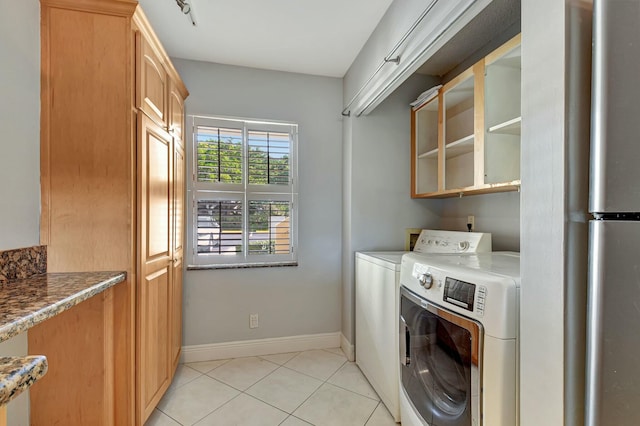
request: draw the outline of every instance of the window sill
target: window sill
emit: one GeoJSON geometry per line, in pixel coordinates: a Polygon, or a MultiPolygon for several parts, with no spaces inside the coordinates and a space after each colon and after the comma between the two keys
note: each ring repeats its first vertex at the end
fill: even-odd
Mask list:
{"type": "Polygon", "coordinates": [[[263,263],[245,264],[231,264],[209,265],[188,265],[187,268],[188,271],[195,270],[205,270],[228,269],[235,269],[258,268],[283,267],[293,267],[298,266],[298,261],[292,262],[263,263]]]}

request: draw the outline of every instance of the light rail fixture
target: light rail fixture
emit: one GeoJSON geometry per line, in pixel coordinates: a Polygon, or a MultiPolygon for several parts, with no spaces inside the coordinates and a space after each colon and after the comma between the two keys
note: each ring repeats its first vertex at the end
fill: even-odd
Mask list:
{"type": "Polygon", "coordinates": [[[196,26],[196,22],[194,17],[193,12],[192,4],[186,0],[176,0],[176,2],[180,9],[183,14],[188,15],[190,19],[193,26],[196,26]]]}

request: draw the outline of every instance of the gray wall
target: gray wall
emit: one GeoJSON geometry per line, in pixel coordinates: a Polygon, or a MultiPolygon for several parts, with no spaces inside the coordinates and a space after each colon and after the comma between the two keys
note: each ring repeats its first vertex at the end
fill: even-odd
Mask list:
{"type": "MultiPolygon", "coordinates": [[[[0,33],[0,82],[0,126],[2,133],[0,140],[0,211],[0,250],[31,246],[39,244],[39,217],[40,195],[39,191],[40,101],[40,9],[38,0],[13,1],[0,0],[0,33]]],[[[8,425],[25,426],[29,424],[28,401],[27,391],[8,405],[8,425]]],[[[27,333],[22,334],[0,344],[0,355],[25,355],[27,351],[27,333]]]]}
{"type": "Polygon", "coordinates": [[[494,251],[520,251],[520,193],[516,192],[501,193],[467,196],[460,198],[451,198],[443,200],[441,225],[442,229],[466,231],[467,216],[475,215],[475,231],[492,233],[492,246],[494,251]]]}
{"type": "Polygon", "coordinates": [[[521,375],[520,380],[521,426],[544,425],[564,425],[563,411],[564,391],[563,373],[564,319],[564,225],[565,203],[564,172],[564,110],[565,102],[564,82],[565,76],[564,59],[565,2],[552,0],[524,0],[522,7],[523,12],[522,73],[523,80],[522,105],[522,172],[521,308],[520,325],[521,375]]]}
{"type": "Polygon", "coordinates": [[[2,60],[0,67],[0,100],[0,119],[2,155],[0,155],[0,237],[0,250],[24,247],[39,244],[39,215],[40,195],[39,191],[40,101],[40,51],[39,2],[35,0],[20,1],[0,0],[0,9],[5,12],[0,14],[0,56],[2,60]]]}
{"type": "Polygon", "coordinates": [[[523,79],[522,130],[521,257],[520,373],[520,426],[547,425],[583,425],[584,333],[586,294],[586,260],[587,234],[586,215],[589,126],[590,53],[591,1],[522,0],[522,73],[523,79]]]}
{"type": "Polygon", "coordinates": [[[410,196],[410,104],[420,92],[433,85],[433,81],[423,76],[413,76],[370,114],[359,118],[348,118],[344,134],[345,163],[344,168],[344,186],[345,202],[343,206],[343,268],[342,333],[350,343],[354,345],[354,259],[356,251],[391,250],[404,250],[405,228],[439,228],[441,200],[413,200],[410,196]]]}
{"type": "Polygon", "coordinates": [[[188,345],[333,332],[339,332],[341,323],[340,301],[341,288],[342,118],[340,114],[342,101],[341,79],[262,70],[175,59],[174,63],[191,94],[186,103],[187,114],[218,115],[290,121],[299,123],[299,206],[298,267],[289,267],[186,271],[184,287],[184,344],[188,345]],[[249,313],[259,313],[261,327],[249,330],[249,313]]]}

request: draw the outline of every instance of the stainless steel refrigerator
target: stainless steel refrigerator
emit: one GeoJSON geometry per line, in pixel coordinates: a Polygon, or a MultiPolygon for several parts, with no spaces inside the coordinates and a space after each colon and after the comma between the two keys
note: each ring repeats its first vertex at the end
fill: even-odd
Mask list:
{"type": "Polygon", "coordinates": [[[589,285],[587,327],[587,350],[585,422],[588,426],[613,426],[640,425],[640,0],[594,0],[593,21],[593,67],[591,135],[590,194],[589,209],[593,216],[590,226],[589,259],[589,285]]]}

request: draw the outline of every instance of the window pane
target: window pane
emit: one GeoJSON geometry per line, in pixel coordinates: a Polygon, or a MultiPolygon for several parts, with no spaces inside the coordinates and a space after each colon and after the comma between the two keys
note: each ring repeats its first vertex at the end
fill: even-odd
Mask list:
{"type": "Polygon", "coordinates": [[[230,255],[234,255],[238,253],[242,253],[242,228],[243,224],[242,215],[242,202],[234,200],[226,200],[222,201],[216,200],[198,200],[197,233],[197,253],[204,253],[230,255]]]}
{"type": "Polygon", "coordinates": [[[290,235],[290,203],[278,201],[252,201],[249,201],[249,225],[250,229],[249,240],[249,254],[287,254],[291,252],[290,235]]]}
{"type": "Polygon", "coordinates": [[[291,148],[290,135],[287,133],[282,133],[263,131],[248,131],[248,179],[250,184],[278,184],[289,185],[290,163],[290,152],[291,148]]]}
{"type": "Polygon", "coordinates": [[[242,183],[242,130],[216,127],[208,127],[198,126],[196,135],[197,145],[197,178],[199,182],[242,183]]]}

